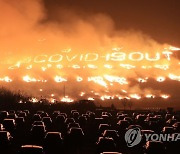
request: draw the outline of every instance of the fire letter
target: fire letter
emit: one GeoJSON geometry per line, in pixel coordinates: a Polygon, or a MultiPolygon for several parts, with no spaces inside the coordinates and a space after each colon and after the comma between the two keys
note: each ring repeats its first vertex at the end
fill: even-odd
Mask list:
{"type": "Polygon", "coordinates": [[[129,59],[133,61],[139,61],[143,60],[144,56],[141,52],[133,52],[129,54],[129,59]],[[139,55],[140,57],[135,59],[135,58],[132,57],[135,55],[139,55]]]}
{"type": "Polygon", "coordinates": [[[44,63],[46,61],[45,58],[42,57],[47,57],[47,55],[38,55],[40,56],[36,56],[34,59],[34,63],[44,63]]]}
{"type": "Polygon", "coordinates": [[[76,55],[75,55],[71,57],[70,58],[67,54],[66,56],[67,60],[70,62],[76,58],[78,56],[76,55]]]}
{"type": "Polygon", "coordinates": [[[87,53],[85,56],[85,61],[97,61],[99,56],[97,53],[87,53]]]}
{"type": "Polygon", "coordinates": [[[56,63],[62,61],[63,56],[59,54],[55,54],[57,55],[52,55],[49,59],[48,61],[51,62],[56,63]]]}
{"type": "Polygon", "coordinates": [[[121,61],[125,60],[126,54],[122,52],[115,52],[111,54],[111,60],[114,61],[121,61]]]}
{"type": "Polygon", "coordinates": [[[148,53],[146,53],[145,56],[146,60],[151,61],[156,61],[160,60],[160,54],[158,53],[157,52],[155,58],[150,58],[148,53]]]}
{"type": "Polygon", "coordinates": [[[163,54],[168,58],[166,59],[170,60],[170,55],[173,53],[169,51],[165,51],[161,53],[163,54]]]}

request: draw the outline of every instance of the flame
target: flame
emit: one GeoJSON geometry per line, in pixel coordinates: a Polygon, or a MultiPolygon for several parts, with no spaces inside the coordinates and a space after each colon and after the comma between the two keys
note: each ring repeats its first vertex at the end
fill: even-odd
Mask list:
{"type": "Polygon", "coordinates": [[[33,103],[37,103],[39,100],[37,98],[33,97],[34,98],[30,98],[29,101],[33,103]]]}
{"type": "Polygon", "coordinates": [[[52,94],[51,93],[51,97],[54,97],[56,95],[52,94]]]}
{"type": "Polygon", "coordinates": [[[52,103],[55,103],[56,101],[56,99],[52,98],[51,97],[49,101],[52,103]]]}
{"type": "Polygon", "coordinates": [[[139,81],[137,82],[143,83],[147,82],[148,78],[147,76],[146,78],[142,79],[144,78],[140,78],[136,79],[139,81]]]}
{"type": "Polygon", "coordinates": [[[29,70],[32,69],[32,65],[30,65],[25,68],[29,70]]]}
{"type": "Polygon", "coordinates": [[[107,87],[107,83],[104,81],[103,77],[99,76],[95,76],[97,77],[88,77],[88,80],[89,82],[92,81],[102,86],[107,87]]]}
{"type": "Polygon", "coordinates": [[[64,97],[61,99],[61,102],[65,102],[70,103],[75,101],[67,96],[64,97]]]}
{"type": "Polygon", "coordinates": [[[78,65],[72,65],[72,68],[77,69],[82,68],[78,65]]]}
{"type": "Polygon", "coordinates": [[[127,97],[122,98],[125,99],[130,100],[132,98],[125,96],[127,97]]]}
{"type": "Polygon", "coordinates": [[[174,53],[168,50],[166,50],[161,53],[164,54],[166,57],[169,62],[171,60],[170,55],[172,55],[174,53]]]}
{"type": "Polygon", "coordinates": [[[142,61],[144,58],[144,54],[140,52],[133,52],[128,55],[130,56],[128,56],[131,61],[142,61]],[[136,58],[135,60],[134,55],[137,56],[138,55],[140,57],[136,57],[136,58]]]}
{"type": "MultiPolygon", "coordinates": [[[[88,91],[81,89],[84,92],[78,91],[75,96],[81,97],[93,90],[93,95],[88,98],[94,100],[93,96],[101,100],[108,100],[116,98],[119,99],[141,99],[142,97],[147,98],[151,98],[160,97],[166,99],[170,97],[170,94],[164,95],[160,95],[155,91],[150,91],[154,94],[144,94],[138,87],[136,94],[129,94],[129,89],[128,85],[132,83],[131,79],[136,79],[139,83],[143,83],[148,82],[148,78],[154,78],[158,82],[164,82],[168,78],[172,80],[180,81],[180,76],[173,74],[173,72],[169,73],[169,69],[170,69],[174,66],[168,61],[171,60],[170,55],[173,53],[167,49],[161,53],[157,52],[152,59],[148,53],[138,52],[118,52],[110,53],[102,55],[98,53],[87,53],[71,55],[61,55],[61,53],[52,55],[40,55],[30,60],[34,63],[29,63],[25,64],[20,61],[11,67],[11,68],[15,69],[19,68],[18,72],[19,71],[23,70],[24,67],[26,70],[37,70],[37,68],[41,71],[43,71],[46,75],[48,67],[52,73],[57,74],[58,70],[56,69],[62,69],[61,74],[69,75],[67,74],[70,73],[65,70],[72,70],[72,77],[67,77],[67,78],[57,75],[54,77],[54,81],[58,83],[68,81],[73,83],[77,82],[80,84],[86,84],[86,81],[90,82],[94,82],[93,87],[94,88],[88,87],[88,91]],[[158,64],[155,63],[162,55],[167,57],[165,58],[161,57],[163,61],[158,64]],[[62,63],[58,64],[57,62],[61,61],[61,59],[65,59],[68,63],[62,63]],[[150,72],[148,77],[148,71],[152,70],[152,72],[157,71],[158,76],[154,73],[150,72]],[[121,96],[117,95],[116,96],[117,92],[123,93],[125,94],[121,96]],[[102,63],[98,61],[102,57],[105,63],[102,63]],[[118,76],[122,70],[125,71],[121,73],[125,76],[118,76]],[[127,63],[121,63],[121,61],[124,61],[127,60],[127,63]],[[143,63],[146,59],[146,62],[141,65],[141,59],[143,63]],[[72,69],[80,69],[76,71],[72,69]],[[121,85],[120,86],[118,90],[118,84],[121,85]],[[97,85],[103,86],[99,88],[97,85]],[[95,76],[88,76],[92,74],[95,76]],[[126,75],[130,72],[129,76],[126,75]],[[80,62],[86,62],[81,64],[80,62]],[[91,72],[86,72],[91,70],[92,68],[91,72]],[[148,68],[150,70],[144,70],[148,68]],[[160,68],[162,70],[156,70],[160,68]],[[103,90],[102,87],[106,87],[103,90]],[[39,67],[34,67],[34,65],[39,67]],[[63,68],[68,68],[64,70],[63,68]],[[119,70],[117,73],[117,68],[119,70]],[[128,72],[131,68],[132,70],[128,72]],[[132,72],[132,77],[130,76],[132,72]],[[125,88],[125,90],[120,88],[125,88]],[[121,69],[123,68],[128,70],[121,69]],[[95,75],[98,73],[98,76],[95,75]]],[[[29,82],[52,82],[45,78],[44,80],[27,75],[22,77],[22,81],[29,82]]],[[[0,79],[0,81],[5,82],[12,82],[12,80],[7,76],[0,79]]],[[[54,97],[54,94],[49,93],[45,96],[54,97]]],[[[60,100],[63,100],[69,102],[68,97],[65,97],[60,100]]],[[[180,48],[170,48],[175,51],[180,48]]],[[[113,50],[119,51],[121,49],[115,48],[113,50]]],[[[38,91],[42,92],[44,90],[40,89],[38,91]]],[[[70,51],[63,53],[68,53],[72,51],[70,51]]]]}
{"type": "Polygon", "coordinates": [[[169,65],[160,65],[156,64],[155,66],[154,64],[154,67],[160,69],[164,70],[168,70],[169,69],[169,65]]]}
{"type": "Polygon", "coordinates": [[[62,69],[63,67],[63,65],[59,64],[57,65],[56,66],[57,69],[62,69]]]}
{"type": "MultiPolygon", "coordinates": [[[[121,85],[128,84],[128,82],[126,78],[124,77],[115,76],[109,75],[104,75],[104,79],[102,76],[88,77],[88,81],[91,82],[89,81],[94,81],[96,83],[105,87],[107,87],[107,83],[103,80],[105,79],[110,82],[110,85],[114,85],[111,83],[115,82],[121,84],[121,85]]],[[[38,79],[31,77],[28,75],[22,77],[23,81],[28,82],[46,82],[48,81],[47,79],[41,80],[43,79],[38,79]]],[[[168,75],[169,79],[173,80],[180,81],[180,76],[175,75],[171,73],[168,75]]],[[[68,81],[68,80],[60,76],[55,76],[54,78],[55,82],[64,82],[68,81]]],[[[4,78],[0,78],[0,81],[5,82],[11,82],[13,81],[10,77],[6,76],[4,78]]],[[[143,78],[138,78],[137,81],[141,83],[143,83],[147,82],[149,78],[147,77],[143,78]]],[[[159,82],[164,82],[166,79],[166,77],[160,76],[156,78],[156,81],[159,82]]],[[[79,82],[83,81],[83,78],[79,76],[76,79],[77,82],[79,82]]],[[[125,92],[125,90],[121,90],[124,92],[125,92]]]]}
{"type": "Polygon", "coordinates": [[[77,78],[77,82],[79,82],[83,81],[83,78],[79,76],[77,78]]]}
{"type": "Polygon", "coordinates": [[[47,68],[45,67],[41,67],[42,71],[46,71],[47,68]]]}
{"type": "Polygon", "coordinates": [[[97,96],[101,95],[97,92],[95,93],[93,94],[97,96]]]}
{"type": "Polygon", "coordinates": [[[88,64],[88,66],[87,64],[88,68],[95,69],[99,68],[97,66],[92,64],[88,64]]]}
{"type": "Polygon", "coordinates": [[[54,80],[56,80],[54,81],[59,83],[60,82],[66,82],[68,80],[60,76],[55,76],[54,80]]]}
{"type": "Polygon", "coordinates": [[[137,94],[130,94],[130,97],[135,99],[139,99],[137,100],[141,99],[141,96],[137,94]]]}
{"type": "Polygon", "coordinates": [[[167,79],[164,77],[160,76],[159,78],[158,76],[156,80],[159,82],[163,82],[167,79]]]}
{"type": "Polygon", "coordinates": [[[94,101],[95,99],[91,97],[88,97],[89,102],[90,101],[94,101]]]}
{"type": "Polygon", "coordinates": [[[19,61],[14,65],[9,67],[8,69],[15,69],[20,68],[21,64],[21,62],[19,61]]]}
{"type": "Polygon", "coordinates": [[[144,66],[144,65],[140,67],[143,69],[151,69],[153,67],[151,66],[144,66]]]}
{"type": "Polygon", "coordinates": [[[105,79],[109,81],[110,82],[116,82],[122,85],[124,84],[128,84],[127,79],[123,77],[114,76],[110,75],[104,75],[105,79]]]}
{"type": "Polygon", "coordinates": [[[114,67],[112,65],[106,64],[104,66],[105,68],[112,69],[114,67]]]}
{"type": "Polygon", "coordinates": [[[180,51],[180,48],[175,47],[171,46],[170,45],[169,50],[176,51],[180,51]]]}
{"type": "Polygon", "coordinates": [[[0,78],[0,81],[8,82],[12,82],[13,81],[10,77],[6,76],[4,78],[0,78]]]}
{"type": "Polygon", "coordinates": [[[81,92],[80,95],[81,97],[85,95],[85,92],[81,92]]]}
{"type": "Polygon", "coordinates": [[[169,78],[173,80],[180,81],[180,76],[178,76],[173,74],[169,74],[169,78]]]}
{"type": "Polygon", "coordinates": [[[68,49],[63,49],[62,52],[67,53],[71,52],[73,50],[70,48],[66,48],[68,49]]]}
{"type": "Polygon", "coordinates": [[[122,89],[121,91],[124,93],[127,93],[127,91],[122,89]]]}
{"type": "Polygon", "coordinates": [[[126,69],[131,69],[136,68],[136,66],[128,64],[120,64],[120,66],[126,69]]]}
{"type": "Polygon", "coordinates": [[[155,95],[149,94],[148,94],[144,97],[149,98],[155,98],[155,95]]]}
{"type": "Polygon", "coordinates": [[[122,100],[124,98],[121,96],[117,96],[119,100],[122,100]]]}
{"type": "Polygon", "coordinates": [[[108,99],[106,100],[114,99],[114,96],[113,96],[103,95],[105,96],[101,96],[100,99],[104,101],[104,100],[108,99]]]}
{"type": "Polygon", "coordinates": [[[27,75],[23,77],[23,80],[26,82],[36,82],[38,81],[34,78],[31,78],[27,75]]]}
{"type": "Polygon", "coordinates": [[[119,51],[124,47],[118,48],[120,47],[115,47],[111,49],[114,51],[119,51]]]}
{"type": "Polygon", "coordinates": [[[164,99],[168,99],[170,96],[171,95],[163,94],[159,97],[162,97],[164,99]]]}
{"type": "Polygon", "coordinates": [[[34,78],[29,77],[31,76],[25,75],[27,76],[23,76],[23,81],[28,82],[47,82],[47,80],[42,80],[34,78]]]}

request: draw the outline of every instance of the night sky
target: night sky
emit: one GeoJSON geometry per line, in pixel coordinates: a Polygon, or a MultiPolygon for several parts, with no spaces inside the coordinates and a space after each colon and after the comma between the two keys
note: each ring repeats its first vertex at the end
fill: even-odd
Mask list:
{"type": "Polygon", "coordinates": [[[120,29],[127,30],[131,29],[141,31],[154,39],[160,43],[167,43],[171,44],[175,46],[180,46],[180,19],[179,21],[180,13],[180,0],[149,0],[151,1],[143,0],[137,0],[139,1],[133,0],[44,0],[44,4],[47,12],[47,20],[54,20],[58,22],[63,22],[63,18],[65,21],[66,15],[58,16],[59,11],[64,9],[70,11],[76,12],[80,16],[85,19],[91,15],[98,14],[104,14],[112,18],[114,22],[116,29],[120,29]]]}

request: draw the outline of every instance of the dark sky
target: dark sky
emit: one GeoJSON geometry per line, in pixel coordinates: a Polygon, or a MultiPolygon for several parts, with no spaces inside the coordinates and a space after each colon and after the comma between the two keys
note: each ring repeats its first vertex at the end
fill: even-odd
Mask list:
{"type": "Polygon", "coordinates": [[[180,46],[180,0],[44,0],[45,7],[48,15],[48,20],[56,20],[58,21],[55,10],[60,9],[58,10],[65,9],[74,11],[83,18],[89,17],[87,16],[101,13],[105,14],[109,16],[114,20],[116,29],[125,29],[127,30],[132,29],[141,31],[150,36],[154,39],[160,43],[166,43],[171,44],[176,46],[180,46]]]}

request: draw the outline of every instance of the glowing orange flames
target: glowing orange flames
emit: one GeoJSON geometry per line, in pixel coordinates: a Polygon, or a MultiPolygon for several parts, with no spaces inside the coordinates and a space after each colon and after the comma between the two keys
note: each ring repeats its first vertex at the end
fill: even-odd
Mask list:
{"type": "Polygon", "coordinates": [[[66,82],[68,80],[60,76],[55,76],[54,80],[56,81],[54,82],[66,82]]]}
{"type": "MultiPolygon", "coordinates": [[[[173,68],[174,64],[170,64],[173,59],[174,61],[178,60],[173,57],[173,51],[179,51],[179,48],[173,47],[164,49],[162,52],[157,52],[153,55],[149,54],[146,52],[121,52],[122,48],[113,48],[111,53],[109,52],[103,55],[95,52],[91,53],[76,54],[72,54],[72,49],[62,50],[62,52],[58,54],[50,55],[39,55],[33,58],[28,58],[27,60],[21,61],[16,62],[15,64],[8,67],[9,69],[17,71],[25,69],[28,75],[24,75],[24,71],[20,73],[22,81],[27,83],[36,82],[46,83],[52,82],[52,77],[54,82],[54,83],[73,82],[73,84],[87,84],[92,85],[92,89],[98,88],[98,90],[92,90],[91,92],[91,96],[89,95],[90,91],[81,88],[77,95],[84,99],[93,100],[99,99],[103,101],[108,100],[113,100],[117,99],[121,100],[125,98],[129,100],[134,99],[139,100],[145,98],[158,98],[167,99],[172,96],[169,94],[163,94],[163,91],[156,92],[152,90],[148,90],[147,92],[143,92],[138,89],[138,92],[132,91],[129,88],[132,82],[131,79],[133,79],[141,85],[145,85],[147,83],[152,79],[156,80],[155,81],[164,83],[167,80],[171,80],[180,81],[179,70],[177,69],[175,74],[173,68]],[[42,72],[37,75],[33,72],[35,71],[42,72]],[[137,73],[141,75],[133,75],[137,73]],[[161,72],[156,74],[156,71],[161,72]],[[42,74],[45,77],[41,77],[42,74]]],[[[9,84],[16,82],[16,78],[11,76],[6,75],[0,79],[1,83],[6,82],[9,84]]],[[[48,95],[50,102],[54,103],[58,97],[57,92],[52,92],[48,95]]],[[[72,98],[66,96],[60,99],[63,102],[75,102],[72,98]]],[[[42,87],[38,87],[38,91],[42,94],[46,91],[42,87]]],[[[30,101],[34,102],[39,101],[33,97],[30,101]]]]}
{"type": "Polygon", "coordinates": [[[61,102],[65,102],[70,103],[75,101],[67,96],[64,97],[61,99],[61,102]]]}
{"type": "Polygon", "coordinates": [[[12,79],[7,76],[3,77],[5,78],[0,78],[0,81],[8,82],[12,82],[12,79]]]}
{"type": "Polygon", "coordinates": [[[23,77],[23,81],[28,82],[47,82],[47,80],[42,80],[34,78],[31,78],[31,77],[27,75],[23,77]]]}

